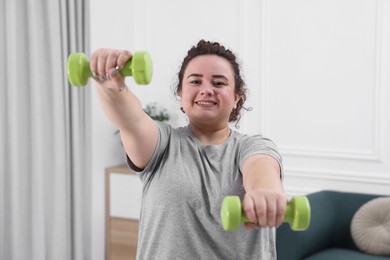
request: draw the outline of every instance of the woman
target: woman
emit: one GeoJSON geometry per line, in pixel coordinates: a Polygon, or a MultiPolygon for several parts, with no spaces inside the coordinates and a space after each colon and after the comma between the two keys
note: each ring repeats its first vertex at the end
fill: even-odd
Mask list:
{"type": "Polygon", "coordinates": [[[229,123],[239,120],[240,112],[246,99],[246,91],[235,55],[220,44],[202,40],[189,50],[178,74],[178,82],[176,93],[180,99],[182,111],[188,116],[189,125],[181,128],[173,128],[167,124],[153,121],[143,110],[140,101],[127,87],[118,71],[131,57],[131,53],[127,51],[104,49],[97,50],[91,57],[90,68],[96,75],[96,90],[105,112],[111,121],[118,127],[125,150],[127,154],[129,167],[135,171],[144,183],[137,255],[139,259],[276,259],[275,242],[275,227],[281,224],[286,209],[287,199],[283,192],[281,159],[274,144],[269,140],[259,135],[253,136],[243,135],[230,129],[229,123]],[[243,200],[243,210],[250,222],[245,225],[247,230],[243,229],[227,232],[222,229],[220,221],[220,211],[222,200],[227,195],[239,195],[243,200]]]}

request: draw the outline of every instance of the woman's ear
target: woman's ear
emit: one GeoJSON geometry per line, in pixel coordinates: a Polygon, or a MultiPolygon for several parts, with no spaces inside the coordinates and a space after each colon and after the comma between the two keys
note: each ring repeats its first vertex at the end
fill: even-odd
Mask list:
{"type": "Polygon", "coordinates": [[[238,108],[237,107],[237,104],[241,98],[241,95],[236,94],[235,97],[235,102],[234,109],[238,108]]]}

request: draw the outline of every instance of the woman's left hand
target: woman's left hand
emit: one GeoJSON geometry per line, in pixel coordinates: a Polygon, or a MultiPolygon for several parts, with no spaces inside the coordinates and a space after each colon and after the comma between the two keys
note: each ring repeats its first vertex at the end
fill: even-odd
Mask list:
{"type": "Polygon", "coordinates": [[[288,200],[288,199],[283,192],[265,189],[256,189],[246,193],[243,202],[243,207],[244,213],[250,222],[245,224],[246,229],[252,229],[255,227],[274,227],[280,226],[283,222],[284,217],[288,200]]]}

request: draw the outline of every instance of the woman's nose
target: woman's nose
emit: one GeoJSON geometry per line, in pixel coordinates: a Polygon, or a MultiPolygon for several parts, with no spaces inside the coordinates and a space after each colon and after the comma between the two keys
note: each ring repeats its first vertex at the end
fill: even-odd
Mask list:
{"type": "Polygon", "coordinates": [[[208,84],[204,84],[206,85],[202,86],[200,94],[203,95],[213,95],[214,93],[213,87],[208,84]]]}

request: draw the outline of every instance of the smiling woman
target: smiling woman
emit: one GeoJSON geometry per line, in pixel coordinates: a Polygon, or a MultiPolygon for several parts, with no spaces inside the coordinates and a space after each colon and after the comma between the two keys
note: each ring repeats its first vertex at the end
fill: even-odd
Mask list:
{"type": "MultiPolygon", "coordinates": [[[[260,135],[249,136],[233,131],[228,123],[238,121],[246,98],[246,90],[235,55],[220,44],[201,40],[198,44],[190,49],[181,67],[176,92],[181,101],[182,109],[188,118],[188,126],[175,128],[166,123],[154,121],[142,108],[141,102],[130,89],[118,92],[118,87],[124,85],[124,78],[116,73],[102,80],[96,77],[96,90],[103,108],[111,121],[118,127],[127,156],[128,165],[142,181],[143,193],[137,253],[137,259],[276,259],[275,238],[275,226],[282,224],[287,201],[283,191],[281,180],[282,174],[281,157],[274,143],[260,135]],[[226,195],[238,195],[243,201],[243,207],[249,222],[246,226],[251,232],[242,229],[228,233],[223,230],[220,218],[221,204],[226,195]]],[[[98,74],[105,75],[132,57],[127,51],[100,49],[91,56],[96,62],[90,69],[107,68],[98,74]]]]}

